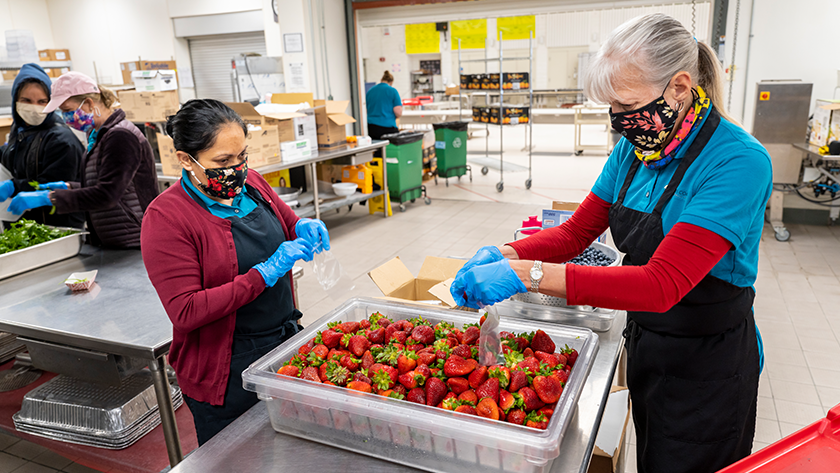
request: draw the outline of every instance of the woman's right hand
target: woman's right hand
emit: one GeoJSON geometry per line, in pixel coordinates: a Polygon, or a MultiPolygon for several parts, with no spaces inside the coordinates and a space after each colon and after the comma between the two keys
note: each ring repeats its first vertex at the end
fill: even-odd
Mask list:
{"type": "Polygon", "coordinates": [[[262,275],[267,287],[273,287],[277,280],[293,268],[295,262],[299,260],[311,261],[313,257],[314,251],[310,243],[304,240],[300,238],[293,241],[287,241],[281,244],[275,252],[267,261],[254,266],[262,275]]]}
{"type": "Polygon", "coordinates": [[[15,188],[12,180],[7,180],[0,182],[0,202],[4,201],[11,197],[14,193],[15,188]]]}
{"type": "Polygon", "coordinates": [[[450,288],[452,295],[459,294],[463,295],[465,289],[462,284],[464,280],[463,275],[475,266],[484,265],[502,260],[504,257],[499,249],[494,246],[485,246],[480,249],[465,265],[460,268],[456,275],[455,279],[450,288]]]}

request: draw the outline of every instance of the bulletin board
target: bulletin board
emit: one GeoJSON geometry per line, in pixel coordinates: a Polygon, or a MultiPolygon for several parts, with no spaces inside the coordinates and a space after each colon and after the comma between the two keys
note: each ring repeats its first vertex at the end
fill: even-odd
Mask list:
{"type": "Polygon", "coordinates": [[[536,38],[535,25],[535,15],[529,16],[503,17],[497,19],[497,40],[499,37],[499,33],[503,33],[504,40],[514,40],[529,39],[532,32],[536,38]]]}
{"type": "Polygon", "coordinates": [[[436,29],[436,23],[426,23],[422,24],[409,24],[405,25],[405,45],[407,54],[419,54],[440,53],[440,34],[436,29]]]}
{"type": "Polygon", "coordinates": [[[451,49],[457,51],[460,38],[461,49],[484,49],[487,36],[487,24],[486,19],[475,19],[477,20],[450,21],[451,41],[451,49]]]}

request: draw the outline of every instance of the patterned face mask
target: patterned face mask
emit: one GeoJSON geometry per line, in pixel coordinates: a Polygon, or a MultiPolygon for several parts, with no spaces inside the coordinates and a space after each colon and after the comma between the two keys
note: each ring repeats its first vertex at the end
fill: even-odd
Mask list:
{"type": "Polygon", "coordinates": [[[229,199],[234,197],[241,192],[247,177],[247,154],[245,154],[244,160],[240,163],[235,165],[223,168],[214,168],[208,169],[203,167],[193,156],[189,155],[196,164],[203,169],[207,180],[207,184],[202,184],[191,170],[191,172],[201,190],[209,196],[224,199],[229,199]]]}
{"type": "MultiPolygon", "coordinates": [[[[62,117],[67,125],[82,132],[86,133],[94,128],[94,113],[85,113],[81,108],[84,102],[76,110],[68,112],[61,111],[62,117]]],[[[94,112],[98,112],[98,110],[94,108],[94,112]]],[[[98,116],[101,114],[97,113],[95,114],[98,116]]]]}
{"type": "Polygon", "coordinates": [[[626,112],[614,113],[610,110],[611,126],[626,138],[643,154],[651,154],[663,149],[665,141],[675,126],[679,113],[670,107],[665,100],[664,95],[660,95],[657,99],[638,109],[626,112]]]}

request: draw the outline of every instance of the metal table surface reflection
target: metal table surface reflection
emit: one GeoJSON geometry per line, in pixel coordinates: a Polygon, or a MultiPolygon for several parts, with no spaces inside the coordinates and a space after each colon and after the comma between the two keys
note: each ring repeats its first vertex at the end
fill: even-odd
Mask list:
{"type": "Polygon", "coordinates": [[[19,335],[67,346],[148,360],[153,375],[170,462],[174,466],[182,457],[181,450],[163,357],[169,350],[172,339],[172,326],[146,272],[139,250],[105,250],[85,245],[77,256],[0,281],[0,330],[19,335]],[[72,272],[99,270],[94,285],[89,292],[73,293],[63,282],[72,272]]]}
{"type": "MultiPolygon", "coordinates": [[[[254,472],[269,471],[344,471],[348,469],[375,473],[384,472],[413,472],[419,470],[284,434],[276,433],[270,423],[266,406],[261,401],[204,445],[185,458],[171,473],[198,473],[244,471],[254,472]]],[[[576,410],[562,440],[558,457],[553,463],[550,471],[554,473],[567,472],[587,472],[599,426],[623,344],[622,332],[625,324],[626,312],[619,312],[610,331],[599,333],[600,345],[589,376],[585,384],[576,410]]]]}

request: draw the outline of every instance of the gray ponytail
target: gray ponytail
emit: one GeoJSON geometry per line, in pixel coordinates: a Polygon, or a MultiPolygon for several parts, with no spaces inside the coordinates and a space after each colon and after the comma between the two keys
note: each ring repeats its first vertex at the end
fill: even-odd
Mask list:
{"type": "Polygon", "coordinates": [[[587,97],[598,102],[607,103],[619,101],[616,88],[644,85],[662,91],[674,75],[681,71],[688,72],[696,85],[702,87],[719,113],[729,121],[736,123],[725,111],[723,101],[723,71],[714,51],[707,44],[697,41],[675,18],[659,13],[635,17],[616,28],[607,39],[586,71],[584,91],[587,97]]]}

